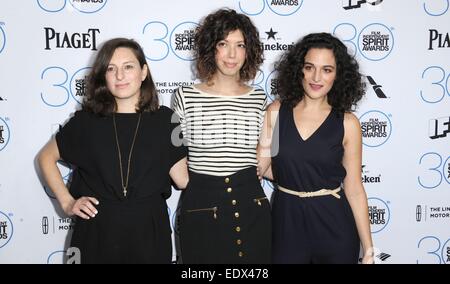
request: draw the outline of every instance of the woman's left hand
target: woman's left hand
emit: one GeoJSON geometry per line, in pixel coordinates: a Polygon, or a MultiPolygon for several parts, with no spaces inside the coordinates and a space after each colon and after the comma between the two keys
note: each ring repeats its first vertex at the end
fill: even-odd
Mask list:
{"type": "Polygon", "coordinates": [[[364,264],[375,264],[374,259],[374,258],[373,254],[367,254],[363,256],[361,263],[364,264]]]}

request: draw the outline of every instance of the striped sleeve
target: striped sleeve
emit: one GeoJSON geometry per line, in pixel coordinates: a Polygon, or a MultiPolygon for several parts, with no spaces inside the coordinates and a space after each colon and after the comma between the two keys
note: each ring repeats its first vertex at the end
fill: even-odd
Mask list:
{"type": "Polygon", "coordinates": [[[185,110],[183,96],[183,91],[181,86],[180,88],[178,88],[174,94],[174,96],[172,106],[173,111],[174,111],[179,118],[182,131],[182,132],[185,137],[186,133],[186,129],[185,110]]]}

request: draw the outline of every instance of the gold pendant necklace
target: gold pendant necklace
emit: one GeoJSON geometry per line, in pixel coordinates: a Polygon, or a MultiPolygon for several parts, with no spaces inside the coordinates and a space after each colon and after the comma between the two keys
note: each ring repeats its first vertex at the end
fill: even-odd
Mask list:
{"type": "Polygon", "coordinates": [[[120,169],[121,183],[123,191],[124,197],[128,196],[127,195],[128,182],[129,180],[130,166],[131,158],[136,138],[140,123],[141,119],[141,113],[139,113],[138,121],[136,127],[129,154],[128,157],[127,173],[126,176],[125,181],[124,183],[122,160],[120,147],[118,138],[117,129],[115,117],[115,113],[113,113],[113,121],[115,134],[116,144],[118,151],[120,169]]]}

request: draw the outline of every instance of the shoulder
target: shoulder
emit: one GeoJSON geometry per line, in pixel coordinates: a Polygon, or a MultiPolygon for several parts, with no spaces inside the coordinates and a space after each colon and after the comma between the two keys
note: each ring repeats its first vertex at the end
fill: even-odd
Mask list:
{"type": "Polygon", "coordinates": [[[91,111],[83,109],[74,111],[73,118],[87,120],[94,120],[103,119],[107,117],[113,115],[111,114],[98,114],[94,113],[91,111]]]}
{"type": "Polygon", "coordinates": [[[194,93],[198,93],[198,91],[196,91],[196,89],[192,86],[181,86],[176,89],[176,94],[183,96],[184,96],[184,94],[194,93]]]}
{"type": "Polygon", "coordinates": [[[158,109],[158,110],[155,111],[155,114],[157,114],[163,117],[169,117],[175,112],[172,109],[164,105],[160,105],[158,109]]]}
{"type": "Polygon", "coordinates": [[[265,98],[267,97],[265,91],[263,89],[259,88],[251,88],[249,92],[252,96],[262,97],[265,98]]]}
{"type": "Polygon", "coordinates": [[[74,113],[73,117],[88,117],[94,115],[94,114],[88,111],[84,110],[78,110],[74,113]]]}
{"type": "Polygon", "coordinates": [[[344,123],[343,121],[344,127],[344,140],[349,140],[356,139],[360,140],[362,135],[360,123],[358,119],[353,113],[347,112],[344,115],[344,123]]]}
{"type": "Polygon", "coordinates": [[[168,107],[163,105],[162,104],[156,112],[156,117],[157,119],[161,119],[165,123],[179,123],[179,117],[175,111],[168,107]]]}
{"type": "Polygon", "coordinates": [[[194,85],[188,86],[188,88],[200,90],[205,89],[203,88],[207,85],[206,84],[202,82],[203,83],[192,84],[194,85]]]}
{"type": "Polygon", "coordinates": [[[188,86],[181,86],[179,89],[181,93],[199,93],[199,89],[197,89],[197,85],[192,85],[188,86]]]}
{"type": "Polygon", "coordinates": [[[356,128],[360,129],[360,124],[359,120],[356,116],[356,115],[350,112],[346,112],[344,115],[344,126],[346,129],[349,128],[356,128]]]}
{"type": "Polygon", "coordinates": [[[268,100],[267,96],[264,90],[260,88],[248,87],[250,88],[250,90],[247,94],[247,95],[242,96],[243,99],[247,101],[249,100],[256,104],[258,104],[262,112],[266,111],[267,110],[268,100]]]}
{"type": "Polygon", "coordinates": [[[98,123],[97,123],[99,116],[96,115],[88,111],[82,110],[78,110],[71,115],[63,124],[61,124],[58,132],[57,137],[61,137],[61,135],[65,136],[66,135],[79,135],[82,133],[86,133],[87,130],[92,129],[96,129],[98,123]]]}
{"type": "Polygon", "coordinates": [[[99,116],[91,112],[84,110],[79,110],[74,113],[73,112],[73,116],[71,116],[70,121],[74,121],[80,123],[88,121],[90,121],[99,117],[99,116]]]}

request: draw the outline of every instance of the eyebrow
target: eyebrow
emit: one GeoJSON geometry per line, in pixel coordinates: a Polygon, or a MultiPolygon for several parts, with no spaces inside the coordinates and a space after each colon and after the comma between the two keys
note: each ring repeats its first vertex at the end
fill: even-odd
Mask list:
{"type": "MultiPolygon", "coordinates": [[[[125,61],[127,62],[123,62],[123,64],[134,63],[138,63],[138,61],[125,61]]],[[[117,64],[110,63],[107,65],[115,65],[117,64]]]]}
{"type": "MultiPolygon", "coordinates": [[[[245,43],[245,40],[239,40],[241,41],[237,41],[236,43],[245,43]]],[[[223,41],[230,42],[228,40],[224,39],[220,40],[219,42],[223,41]]]]}
{"type": "MultiPolygon", "coordinates": [[[[321,66],[324,67],[331,68],[335,69],[336,67],[333,65],[323,65],[325,66],[321,66]]],[[[304,65],[311,65],[315,66],[313,63],[305,61],[304,65]]]]}

